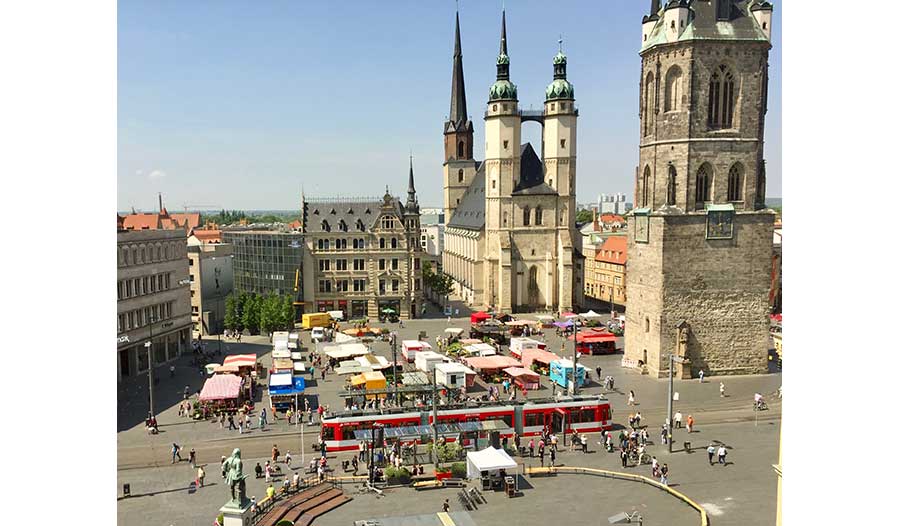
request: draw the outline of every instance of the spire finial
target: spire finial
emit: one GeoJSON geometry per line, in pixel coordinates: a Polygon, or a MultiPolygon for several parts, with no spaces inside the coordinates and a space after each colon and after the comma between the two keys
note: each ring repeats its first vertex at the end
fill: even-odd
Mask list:
{"type": "Polygon", "coordinates": [[[558,40],[559,48],[559,52],[562,53],[562,45],[563,41],[561,33],[558,40]]]}
{"type": "Polygon", "coordinates": [[[505,17],[505,5],[502,12],[502,27],[501,31],[500,54],[503,55],[508,55],[507,48],[506,24],[505,17]]]}

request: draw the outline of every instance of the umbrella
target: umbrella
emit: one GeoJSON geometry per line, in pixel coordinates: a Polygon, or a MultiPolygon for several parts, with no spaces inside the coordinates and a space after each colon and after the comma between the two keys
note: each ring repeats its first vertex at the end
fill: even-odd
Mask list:
{"type": "Polygon", "coordinates": [[[562,317],[570,318],[573,317],[577,317],[578,315],[572,312],[566,312],[562,314],[562,317]]]}
{"type": "Polygon", "coordinates": [[[385,308],[383,308],[381,312],[387,314],[396,314],[397,311],[389,307],[385,308]]]}

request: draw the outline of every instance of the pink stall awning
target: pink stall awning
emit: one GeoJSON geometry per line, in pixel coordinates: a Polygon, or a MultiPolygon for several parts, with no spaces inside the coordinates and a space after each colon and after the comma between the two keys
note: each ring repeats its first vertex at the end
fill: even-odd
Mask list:
{"type": "Polygon", "coordinates": [[[204,385],[201,391],[199,399],[202,401],[232,399],[238,398],[242,382],[240,377],[230,374],[218,374],[209,378],[204,385]]]}
{"type": "Polygon", "coordinates": [[[225,358],[222,365],[225,366],[248,367],[254,367],[256,364],[256,354],[242,354],[240,355],[232,355],[225,358]]]}
{"type": "Polygon", "coordinates": [[[497,355],[485,357],[474,357],[464,358],[463,361],[467,365],[472,368],[481,370],[502,369],[509,367],[521,367],[522,364],[519,361],[507,356],[497,355]]]}

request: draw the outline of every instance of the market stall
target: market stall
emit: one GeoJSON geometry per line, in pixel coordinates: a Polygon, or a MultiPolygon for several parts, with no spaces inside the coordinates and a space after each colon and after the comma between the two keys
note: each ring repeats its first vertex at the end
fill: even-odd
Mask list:
{"type": "MultiPolygon", "coordinates": [[[[561,359],[550,362],[550,380],[554,382],[558,385],[564,388],[568,388],[569,382],[572,376],[573,362],[568,359],[561,359]]],[[[582,387],[586,383],[587,373],[587,368],[583,365],[579,363],[577,366],[576,385],[582,387]]]]}
{"type": "MultiPolygon", "coordinates": [[[[371,372],[366,372],[350,377],[350,383],[351,389],[363,389],[367,390],[378,389],[386,389],[386,379],[380,371],[373,371],[371,372]]],[[[370,400],[378,398],[383,398],[387,395],[366,395],[366,398],[370,400]]]]}
{"type": "Polygon", "coordinates": [[[553,316],[545,315],[539,315],[535,316],[543,328],[548,328],[552,327],[555,319],[553,316]]]}
{"type": "Polygon", "coordinates": [[[438,353],[431,351],[418,351],[415,356],[415,361],[416,369],[427,373],[433,370],[435,365],[438,364],[443,363],[446,357],[438,353]]]}
{"type": "Polygon", "coordinates": [[[491,320],[473,325],[470,330],[470,337],[482,339],[488,338],[498,343],[502,344],[506,342],[509,334],[509,328],[503,324],[494,320],[491,320]]]}
{"type": "Polygon", "coordinates": [[[275,358],[273,361],[273,365],[272,372],[275,373],[287,371],[292,372],[294,368],[293,365],[293,361],[288,357],[286,358],[275,358]]]}
{"type": "Polygon", "coordinates": [[[447,328],[444,332],[448,339],[448,343],[452,343],[454,341],[458,340],[462,334],[464,332],[462,328],[447,328]]]}
{"type": "Polygon", "coordinates": [[[605,330],[600,331],[592,330],[579,331],[576,335],[572,335],[568,337],[569,342],[575,340],[577,344],[577,351],[582,354],[614,354],[616,351],[616,342],[617,336],[605,330]]]}
{"type": "Polygon", "coordinates": [[[502,370],[508,367],[520,367],[523,365],[518,361],[510,357],[499,355],[484,357],[469,357],[461,359],[465,364],[477,372],[488,381],[494,383],[501,382],[502,370]]]}
{"type": "Polygon", "coordinates": [[[271,375],[269,379],[269,396],[271,401],[271,405],[281,412],[286,410],[297,402],[297,397],[305,391],[305,379],[300,376],[293,376],[291,372],[278,372],[271,375]]]}
{"type": "Polygon", "coordinates": [[[463,387],[470,388],[474,386],[474,381],[477,373],[468,367],[459,363],[452,362],[450,363],[439,363],[434,366],[436,383],[441,386],[449,388],[459,388],[463,387]]]}
{"type": "Polygon", "coordinates": [[[427,350],[432,348],[429,343],[417,340],[402,340],[401,351],[404,358],[408,363],[414,362],[416,353],[422,351],[427,350]]]}
{"type": "MultiPolygon", "coordinates": [[[[495,479],[499,478],[501,485],[505,480],[508,471],[514,473],[517,467],[517,463],[512,459],[505,450],[489,447],[483,450],[475,452],[469,452],[466,457],[467,467],[467,479],[481,478],[486,479],[495,479]]],[[[492,488],[497,484],[491,484],[492,488]]]]}
{"type": "Polygon", "coordinates": [[[493,356],[497,354],[496,349],[493,345],[487,343],[479,342],[474,344],[466,345],[463,349],[465,355],[471,357],[482,357],[493,356]]]}
{"type": "Polygon", "coordinates": [[[257,355],[255,354],[249,354],[231,355],[224,358],[223,366],[234,366],[242,369],[252,370],[256,368],[257,355]]]}
{"type": "Polygon", "coordinates": [[[541,349],[525,349],[522,353],[522,359],[523,366],[530,369],[545,375],[549,374],[550,365],[553,361],[560,360],[561,357],[551,352],[541,349]]]}
{"type": "Polygon", "coordinates": [[[529,391],[540,389],[540,375],[528,369],[520,367],[511,367],[503,369],[503,371],[518,387],[529,391]]]}
{"type": "Polygon", "coordinates": [[[370,351],[366,345],[361,343],[347,343],[343,344],[326,346],[324,353],[328,358],[338,360],[370,354],[370,351]]]}
{"type": "Polygon", "coordinates": [[[200,393],[199,400],[205,414],[221,411],[232,411],[237,410],[240,405],[241,399],[243,379],[241,377],[231,374],[216,374],[206,380],[200,393]]]}
{"type": "Polygon", "coordinates": [[[509,346],[510,354],[516,358],[521,359],[522,351],[528,349],[546,349],[546,343],[529,338],[523,338],[511,338],[509,346]]]}
{"type": "Polygon", "coordinates": [[[280,349],[274,349],[272,352],[272,359],[291,359],[291,351],[285,347],[280,349]]]}
{"type": "Polygon", "coordinates": [[[366,355],[355,357],[356,362],[365,367],[369,367],[373,370],[382,370],[391,367],[391,363],[385,358],[381,356],[370,354],[366,355]]]}
{"type": "Polygon", "coordinates": [[[491,318],[491,315],[483,311],[478,311],[480,312],[475,312],[470,315],[470,323],[475,324],[480,323],[486,320],[491,318]]]}

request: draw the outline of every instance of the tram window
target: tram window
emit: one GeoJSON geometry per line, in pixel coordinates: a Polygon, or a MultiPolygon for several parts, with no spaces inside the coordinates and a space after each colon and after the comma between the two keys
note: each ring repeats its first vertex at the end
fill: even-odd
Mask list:
{"type": "Polygon", "coordinates": [[[579,412],[581,412],[581,422],[591,422],[596,421],[596,413],[594,408],[590,408],[588,409],[583,409],[579,412]]]}
{"type": "Polygon", "coordinates": [[[606,421],[610,420],[611,418],[609,407],[601,407],[600,410],[600,419],[606,421]]]}
{"type": "Polygon", "coordinates": [[[513,427],[512,418],[512,416],[510,415],[504,415],[502,418],[502,419],[506,424],[508,426],[513,427]]]}
{"type": "Polygon", "coordinates": [[[324,426],[322,431],[323,439],[324,440],[334,440],[334,428],[330,426],[324,426]]]}
{"type": "Polygon", "coordinates": [[[525,415],[525,426],[536,426],[543,425],[543,414],[539,413],[530,413],[525,415]]]}
{"type": "Polygon", "coordinates": [[[342,436],[342,440],[348,440],[356,438],[355,435],[355,430],[359,427],[354,425],[349,425],[351,426],[346,426],[342,427],[341,432],[342,436]]]}

